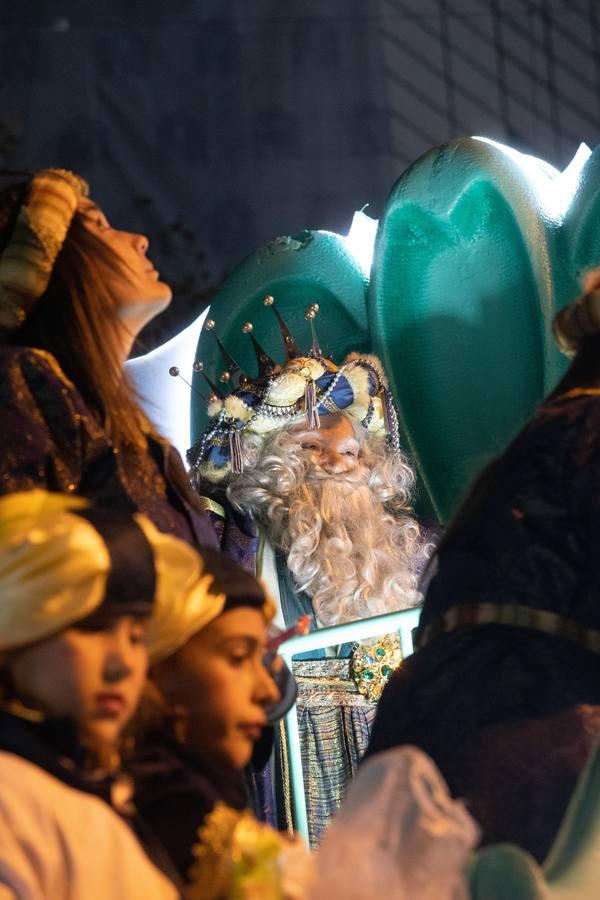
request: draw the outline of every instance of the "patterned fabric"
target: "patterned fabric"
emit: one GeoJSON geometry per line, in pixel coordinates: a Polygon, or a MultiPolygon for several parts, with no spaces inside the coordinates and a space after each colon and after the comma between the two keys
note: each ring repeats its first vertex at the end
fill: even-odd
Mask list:
{"type": "Polygon", "coordinates": [[[147,450],[137,453],[126,465],[112,446],[109,437],[84,403],[79,393],[66,377],[52,355],[35,349],[2,347],[0,351],[0,416],[2,423],[0,438],[0,494],[40,487],[50,490],[80,495],[100,505],[128,512],[138,511],[146,514],[160,531],[172,534],[194,544],[212,546],[216,543],[214,530],[207,517],[196,511],[176,489],[174,478],[177,469],[184,479],[182,460],[175,449],[149,438],[147,450]]]}
{"type": "Polygon", "coordinates": [[[200,499],[213,525],[221,550],[251,574],[255,574],[258,543],[258,534],[257,529],[250,515],[241,513],[233,509],[226,498],[225,489],[203,483],[200,499]]]}
{"type": "MultiPolygon", "coordinates": [[[[340,805],[346,787],[353,776],[368,745],[371,727],[375,714],[375,705],[359,693],[351,674],[351,656],[353,645],[346,643],[334,648],[315,650],[296,656],[292,663],[292,670],[298,686],[297,712],[299,728],[310,845],[316,847],[331,818],[340,805]],[[330,649],[335,656],[327,656],[330,649]]],[[[291,626],[302,615],[311,615],[311,630],[316,630],[318,626],[309,596],[297,589],[282,552],[276,551],[275,556],[282,609],[286,626],[291,626]]],[[[279,732],[276,786],[280,785],[278,825],[292,831],[291,796],[287,743],[282,728],[279,732]]]]}
{"type": "Polygon", "coordinates": [[[367,756],[404,744],[417,745],[434,759],[455,797],[463,797],[482,828],[483,843],[515,841],[542,862],[557,832],[571,792],[600,727],[599,658],[558,628],[554,634],[531,627],[540,614],[575,623],[583,630],[599,628],[600,571],[596,553],[600,506],[600,395],[580,394],[548,401],[474,488],[473,494],[449,530],[438,551],[421,618],[422,632],[431,638],[392,675],[379,704],[367,756]],[[488,606],[507,610],[507,620],[477,621],[477,611],[488,606]],[[531,617],[527,626],[515,624],[525,610],[531,617]],[[456,616],[454,631],[444,627],[447,615],[456,616]]]}
{"type": "MultiPolygon", "coordinates": [[[[298,684],[298,699],[297,706],[310,842],[311,848],[317,845],[335,811],[339,808],[346,787],[357,770],[360,760],[367,748],[371,727],[375,714],[375,706],[359,694],[350,674],[350,661],[346,659],[300,660],[293,663],[293,672],[298,684]]],[[[283,773],[289,770],[289,763],[282,757],[288,754],[284,743],[280,747],[283,773]]],[[[289,789],[284,780],[284,797],[289,789]]]]}
{"type": "Polygon", "coordinates": [[[600,571],[592,537],[598,533],[600,522],[600,395],[586,394],[560,398],[543,406],[503,455],[495,461],[437,553],[437,567],[427,591],[420,623],[420,632],[432,635],[444,630],[443,617],[455,606],[517,606],[549,612],[593,630],[600,630],[600,571]]]}

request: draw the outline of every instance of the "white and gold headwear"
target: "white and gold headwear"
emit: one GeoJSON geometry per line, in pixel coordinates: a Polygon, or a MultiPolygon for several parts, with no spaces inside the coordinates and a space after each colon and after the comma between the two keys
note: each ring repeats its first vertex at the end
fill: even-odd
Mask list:
{"type": "Polygon", "coordinates": [[[181,594],[177,597],[164,595],[157,599],[156,608],[148,626],[147,641],[151,662],[157,662],[171,655],[224,611],[243,606],[249,606],[260,610],[268,623],[274,617],[275,605],[259,580],[221,553],[204,548],[201,552],[204,577],[203,590],[187,596],[181,594]]]}
{"type": "Polygon", "coordinates": [[[61,169],[44,169],[35,174],[30,183],[27,199],[19,210],[13,232],[0,258],[0,331],[7,334],[19,327],[47,288],[56,259],[62,247],[80,199],[88,195],[89,190],[86,182],[74,173],[61,169]]]}
{"type": "MultiPolygon", "coordinates": [[[[312,348],[306,353],[301,353],[283,320],[275,308],[273,298],[270,294],[262,302],[275,310],[283,336],[286,358],[284,363],[278,365],[267,355],[254,336],[252,323],[246,323],[242,330],[253,342],[259,368],[258,375],[252,378],[242,371],[216,335],[214,320],[208,320],[204,327],[214,335],[227,367],[221,376],[221,382],[234,388],[226,396],[205,376],[202,362],[196,361],[193,369],[205,377],[213,392],[208,407],[209,423],[187,455],[192,477],[202,476],[215,484],[244,469],[241,434],[263,435],[289,427],[306,418],[309,427],[319,427],[320,416],[342,413],[365,428],[368,433],[386,439],[391,452],[399,453],[398,419],[382,364],[375,355],[356,352],[350,353],[339,367],[323,355],[314,328],[314,321],[319,309],[318,304],[310,304],[305,317],[310,321],[313,335],[312,348]]],[[[179,368],[172,367],[169,374],[179,376],[179,368]]]]}
{"type": "Polygon", "coordinates": [[[42,640],[99,610],[118,615],[139,614],[159,617],[152,624],[152,642],[162,645],[179,629],[182,611],[194,610],[199,621],[204,615],[213,618],[223,606],[224,596],[209,592],[212,576],[206,573],[202,558],[193,548],[178,538],[159,532],[146,516],[98,509],[81,498],[38,490],[14,493],[0,498],[0,652],[42,640]]]}

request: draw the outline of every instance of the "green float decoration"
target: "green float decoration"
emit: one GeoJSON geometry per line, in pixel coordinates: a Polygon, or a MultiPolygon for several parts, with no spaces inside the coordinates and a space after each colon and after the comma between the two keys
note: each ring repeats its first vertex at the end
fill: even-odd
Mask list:
{"type": "Polygon", "coordinates": [[[513,845],[492,845],[476,853],[470,869],[470,895],[473,900],[591,900],[598,896],[600,881],[600,753],[597,745],[580,777],[553,847],[542,867],[528,853],[513,845]]]}
{"type": "MultiPolygon", "coordinates": [[[[339,362],[352,350],[368,351],[370,345],[366,309],[367,276],[341,236],[323,231],[305,231],[295,236],[277,238],[245,259],[226,280],[211,304],[208,317],[215,322],[214,331],[229,353],[248,375],[256,376],[257,364],[251,341],[242,328],[246,322],[252,322],[254,335],[266,352],[277,362],[283,362],[285,350],[273,310],[263,305],[264,296],[273,295],[276,306],[302,350],[311,348],[310,324],[305,317],[306,308],[313,303],[320,305],[317,327],[323,353],[339,362]]],[[[205,330],[201,332],[195,358],[203,363],[205,373],[217,386],[225,365],[213,335],[205,330]]],[[[192,443],[201,434],[207,423],[207,405],[192,394],[192,443]]],[[[195,389],[206,396],[207,386],[201,375],[195,372],[193,383],[195,389]]]]}
{"type": "MultiPolygon", "coordinates": [[[[209,310],[215,331],[233,358],[253,376],[256,366],[250,340],[241,328],[249,320],[259,341],[275,361],[283,358],[281,338],[271,310],[262,306],[262,298],[270,293],[301,347],[309,347],[311,333],[303,314],[310,303],[319,303],[318,333],[325,352],[339,362],[349,350],[372,351],[382,358],[399,408],[404,446],[414,457],[423,487],[418,509],[422,516],[432,512],[444,524],[449,520],[476,474],[493,456],[501,452],[566,369],[550,333],[553,314],[577,294],[581,272],[600,261],[600,151],[591,152],[583,145],[562,174],[545,162],[483,138],[466,138],[435,148],[412,165],[393,187],[378,227],[371,273],[349,238],[317,230],[277,239],[248,257],[226,280],[209,310]]],[[[215,384],[225,367],[212,334],[201,332],[196,357],[215,384]]],[[[206,403],[192,395],[192,442],[207,424],[206,403]]],[[[194,387],[206,396],[207,388],[200,375],[194,375],[194,387]]]]}
{"type": "Polygon", "coordinates": [[[583,146],[563,174],[543,162],[482,138],[461,139],[432,150],[409,168],[392,189],[378,229],[369,295],[369,316],[374,352],[380,355],[390,378],[408,440],[440,521],[447,523],[477,472],[503,449],[567,366],[552,340],[550,326],[554,313],[577,294],[580,269],[599,260],[600,242],[579,231],[568,214],[575,194],[588,215],[591,202],[595,216],[599,181],[597,155],[586,161],[590,151],[583,146]],[[578,252],[573,254],[571,233],[576,237],[578,252]]]}

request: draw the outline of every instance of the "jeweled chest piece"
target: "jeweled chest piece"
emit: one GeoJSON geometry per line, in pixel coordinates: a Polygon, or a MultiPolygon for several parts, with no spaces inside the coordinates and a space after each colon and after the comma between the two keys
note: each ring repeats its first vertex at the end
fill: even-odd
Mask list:
{"type": "Polygon", "coordinates": [[[358,644],[352,654],[350,667],[352,676],[358,691],[373,703],[377,703],[386,684],[393,670],[397,668],[402,659],[399,637],[395,632],[381,637],[369,645],[358,644]]]}

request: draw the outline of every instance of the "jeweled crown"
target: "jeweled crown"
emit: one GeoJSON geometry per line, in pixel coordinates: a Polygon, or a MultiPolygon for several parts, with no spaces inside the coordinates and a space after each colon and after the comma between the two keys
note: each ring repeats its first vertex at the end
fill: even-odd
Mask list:
{"type": "MultiPolygon", "coordinates": [[[[392,451],[399,452],[398,419],[379,358],[369,354],[350,353],[339,367],[322,353],[314,323],[320,308],[314,303],[308,306],[305,315],[311,326],[312,345],[304,355],[277,309],[273,297],[269,294],[262,302],[275,313],[284,344],[285,358],[282,363],[275,362],[256,340],[252,323],[247,321],[241,329],[252,342],[258,366],[257,376],[247,375],[229,353],[216,334],[216,323],[209,318],[204,329],[212,334],[222,355],[225,367],[221,374],[219,387],[207,377],[201,359],[194,363],[194,370],[202,375],[211,392],[208,402],[209,424],[187,455],[193,477],[203,476],[213,482],[220,482],[230,475],[244,471],[242,434],[249,432],[262,435],[287,427],[305,417],[309,428],[319,428],[320,416],[342,412],[361,424],[369,433],[387,437],[392,451]]],[[[170,373],[177,376],[180,372],[174,366],[170,373]]]]}

